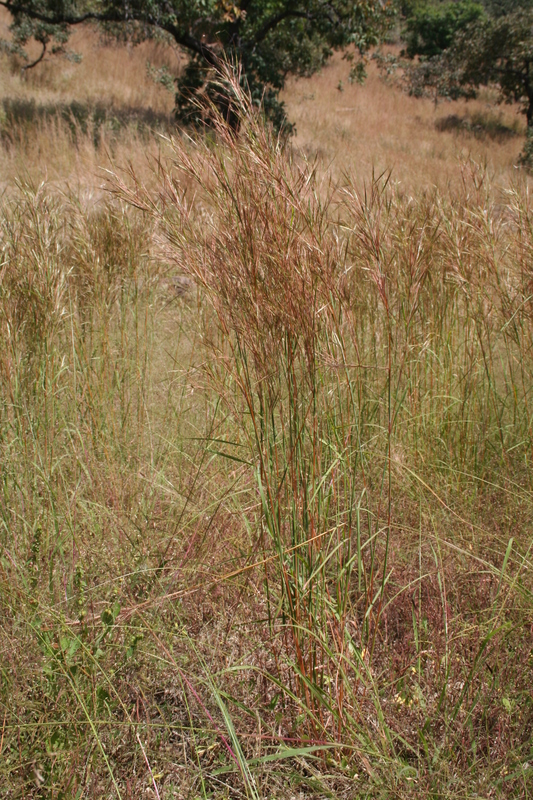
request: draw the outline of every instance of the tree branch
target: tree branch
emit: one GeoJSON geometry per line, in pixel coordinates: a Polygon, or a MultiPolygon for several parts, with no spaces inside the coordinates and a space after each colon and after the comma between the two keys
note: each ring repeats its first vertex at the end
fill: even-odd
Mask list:
{"type": "MultiPolygon", "coordinates": [[[[89,11],[77,16],[64,15],[60,16],[50,16],[22,3],[14,3],[9,0],[0,0],[0,7],[6,8],[12,16],[23,14],[32,19],[51,25],[62,25],[75,26],[90,21],[114,23],[124,23],[129,21],[124,14],[116,12],[101,13],[94,11],[89,11]]],[[[133,17],[133,21],[143,22],[151,27],[162,29],[171,35],[178,44],[198,55],[205,59],[210,65],[216,67],[219,63],[219,59],[213,47],[199,40],[186,31],[181,30],[176,26],[170,23],[166,24],[146,17],[133,17]]]]}
{"type": "Polygon", "coordinates": [[[148,22],[151,26],[158,27],[171,35],[177,43],[205,59],[210,66],[217,67],[220,65],[220,59],[213,46],[203,42],[194,37],[188,32],[180,31],[177,27],[170,24],[148,22]]]}
{"type": "Polygon", "coordinates": [[[287,9],[284,11],[279,13],[266,22],[254,37],[253,44],[256,45],[260,43],[265,39],[269,32],[279,25],[283,20],[290,18],[297,18],[309,20],[313,18],[308,12],[292,11],[287,9]]]}
{"type": "Polygon", "coordinates": [[[42,51],[36,60],[26,65],[22,66],[21,71],[23,73],[28,70],[31,69],[40,63],[43,59],[45,55],[47,47],[46,41],[42,41],[42,51]]]}
{"type": "Polygon", "coordinates": [[[0,7],[4,7],[14,18],[17,15],[22,14],[37,21],[52,25],[78,25],[87,21],[114,22],[123,22],[127,21],[123,14],[111,13],[86,12],[78,16],[61,15],[62,17],[45,15],[37,10],[19,3],[13,3],[8,0],[0,0],[0,7]]]}

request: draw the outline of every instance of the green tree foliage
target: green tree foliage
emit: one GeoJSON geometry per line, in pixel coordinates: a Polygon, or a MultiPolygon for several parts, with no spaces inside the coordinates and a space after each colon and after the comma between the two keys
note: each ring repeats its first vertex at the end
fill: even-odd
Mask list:
{"type": "MultiPolygon", "coordinates": [[[[480,15],[466,24],[459,26],[445,47],[439,51],[432,44],[437,40],[423,39],[422,45],[406,49],[411,59],[419,55],[418,60],[410,63],[394,64],[394,68],[402,66],[410,93],[418,96],[430,94],[454,99],[460,97],[475,97],[480,87],[491,85],[499,89],[499,102],[519,103],[527,120],[528,131],[526,148],[521,159],[533,166],[533,10],[521,9],[493,16],[480,15]]],[[[381,64],[390,72],[392,67],[388,64],[381,64]]],[[[427,12],[426,20],[432,15],[427,12]]]]}
{"type": "Polygon", "coordinates": [[[520,11],[495,19],[488,19],[480,25],[465,31],[456,40],[446,56],[444,62],[456,82],[460,85],[475,90],[481,86],[492,84],[499,86],[501,102],[520,102],[527,119],[529,129],[533,124],[533,12],[520,11]]]}
{"type": "Polygon", "coordinates": [[[533,8],[533,0],[483,0],[483,4],[488,15],[492,17],[499,17],[520,11],[524,11],[533,8]]]}
{"type": "Polygon", "coordinates": [[[533,11],[520,11],[487,21],[476,31],[471,31],[469,36],[467,31],[457,39],[446,60],[451,65],[450,76],[455,72],[454,80],[457,86],[468,87],[473,93],[481,86],[492,84],[499,86],[501,102],[516,102],[520,104],[527,120],[527,134],[525,146],[520,158],[521,163],[530,170],[533,166],[533,11]]]}
{"type": "Polygon", "coordinates": [[[177,80],[177,115],[184,121],[197,121],[198,109],[193,97],[200,91],[209,91],[219,105],[229,102],[214,88],[213,73],[222,59],[241,63],[243,79],[257,102],[262,102],[268,115],[279,127],[284,119],[284,110],[277,97],[289,74],[310,75],[323,65],[336,49],[353,47],[362,57],[387,29],[393,14],[392,0],[1,0],[0,4],[10,12],[13,20],[12,31],[16,46],[23,47],[32,37],[43,43],[43,53],[51,40],[63,47],[69,30],[74,26],[92,20],[107,28],[108,33],[137,41],[156,35],[168,37],[191,55],[188,66],[177,80]]]}
{"type": "Polygon", "coordinates": [[[457,2],[449,2],[432,5],[419,6],[407,20],[406,25],[406,54],[411,58],[415,56],[432,57],[439,55],[451,46],[458,33],[484,16],[483,6],[470,0],[461,0],[457,2]]]}

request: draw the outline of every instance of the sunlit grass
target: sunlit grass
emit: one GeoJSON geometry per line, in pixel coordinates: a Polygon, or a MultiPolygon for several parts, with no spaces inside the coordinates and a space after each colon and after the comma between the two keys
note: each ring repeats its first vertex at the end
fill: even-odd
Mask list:
{"type": "Polygon", "coordinates": [[[20,173],[2,197],[0,317],[0,446],[2,462],[0,516],[0,795],[7,797],[413,797],[526,796],[532,789],[531,526],[532,211],[526,182],[464,160],[449,185],[409,194],[385,173],[342,174],[277,141],[236,89],[242,125],[237,138],[219,118],[209,136],[158,140],[126,127],[123,140],[108,130],[102,141],[62,120],[32,121],[2,152],[20,173]],[[57,171],[44,184],[36,153],[57,171]]]}

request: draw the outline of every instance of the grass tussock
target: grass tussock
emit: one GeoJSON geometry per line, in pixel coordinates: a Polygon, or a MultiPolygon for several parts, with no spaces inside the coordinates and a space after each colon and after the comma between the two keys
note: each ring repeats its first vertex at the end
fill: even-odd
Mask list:
{"type": "Polygon", "coordinates": [[[0,446],[2,463],[0,513],[0,795],[6,797],[339,797],[526,797],[533,787],[531,492],[533,327],[532,294],[533,211],[526,185],[494,190],[486,170],[467,162],[457,187],[408,195],[385,175],[334,181],[273,137],[236,86],[232,87],[242,123],[237,137],[211,109],[216,131],[202,138],[175,137],[147,182],[131,165],[97,203],[78,191],[22,181],[2,198],[0,321],[0,446]]]}

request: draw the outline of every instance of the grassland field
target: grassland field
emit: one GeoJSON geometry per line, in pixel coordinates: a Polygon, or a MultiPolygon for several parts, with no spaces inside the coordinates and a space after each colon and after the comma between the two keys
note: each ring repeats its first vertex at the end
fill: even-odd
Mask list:
{"type": "MultiPolygon", "coordinates": [[[[310,798],[527,798],[533,794],[533,480],[533,217],[530,176],[517,166],[526,130],[517,106],[498,106],[491,90],[470,103],[414,99],[380,77],[373,61],[365,85],[351,85],[341,53],[314,78],[291,79],[282,95],[297,132],[288,143],[279,142],[235,85],[242,125],[236,138],[220,118],[208,136],[185,135],[172,124],[173,96],[156,77],[180,69],[185,57],[163,41],[119,46],[89,27],[76,31],[68,45],[81,59],[48,58],[31,70],[10,54],[0,55],[0,465],[0,797],[69,800],[111,798],[299,800],[310,798]]],[[[8,17],[0,16],[0,36],[7,36],[8,17]]]]}

